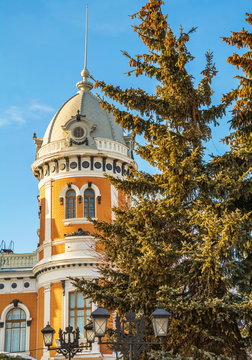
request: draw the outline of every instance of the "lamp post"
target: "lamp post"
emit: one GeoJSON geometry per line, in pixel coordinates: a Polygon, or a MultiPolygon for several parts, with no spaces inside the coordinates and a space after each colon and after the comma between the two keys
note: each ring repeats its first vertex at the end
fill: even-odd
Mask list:
{"type": "Polygon", "coordinates": [[[144,341],[145,325],[144,316],[137,319],[135,313],[131,311],[127,313],[123,319],[117,315],[115,319],[115,327],[116,341],[107,341],[103,342],[101,339],[105,334],[107,325],[107,321],[110,315],[107,310],[99,306],[95,311],[90,314],[93,321],[94,336],[98,337],[98,344],[104,344],[113,345],[114,350],[123,354],[123,356],[128,356],[130,360],[134,360],[151,345],[162,345],[167,334],[168,328],[168,324],[170,313],[159,307],[151,314],[151,318],[154,330],[155,336],[159,338],[159,342],[150,342],[144,341]]]}
{"type": "Polygon", "coordinates": [[[86,329],[88,345],[79,345],[80,334],[78,326],[74,331],[72,326],[67,326],[64,332],[61,328],[59,331],[59,339],[56,340],[58,347],[52,347],[53,339],[55,331],[48,322],[45,328],[41,330],[44,339],[44,343],[48,350],[56,350],[60,354],[64,355],[68,360],[71,360],[77,353],[82,351],[82,349],[89,348],[91,347],[91,343],[94,341],[94,334],[92,324],[89,324],[84,327],[86,329]]]}

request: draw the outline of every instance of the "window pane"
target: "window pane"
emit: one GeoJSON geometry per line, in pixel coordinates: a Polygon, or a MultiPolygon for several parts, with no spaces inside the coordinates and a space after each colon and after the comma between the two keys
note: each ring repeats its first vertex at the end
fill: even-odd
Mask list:
{"type": "Polygon", "coordinates": [[[11,351],[10,347],[11,335],[11,330],[9,329],[7,330],[6,331],[5,346],[5,350],[6,352],[10,352],[11,351]]]}
{"type": "Polygon", "coordinates": [[[68,218],[75,218],[76,216],[76,194],[74,190],[68,190],[66,194],[66,212],[65,217],[68,218]]]}
{"type": "Polygon", "coordinates": [[[21,313],[20,316],[21,314],[20,318],[22,319],[26,319],[26,315],[24,311],[22,310],[21,309],[21,313]]]}
{"type": "Polygon", "coordinates": [[[70,322],[70,327],[71,325],[74,329],[75,327],[75,318],[74,317],[70,317],[69,324],[70,322]]]}
{"type": "Polygon", "coordinates": [[[96,217],[95,216],[95,209],[90,209],[89,213],[89,217],[92,218],[96,217]]]}
{"type": "Polygon", "coordinates": [[[22,328],[21,331],[20,347],[20,349],[19,351],[23,351],[27,350],[25,349],[25,345],[26,329],[24,328],[22,328]]]}
{"type": "Polygon", "coordinates": [[[91,298],[85,298],[85,305],[86,307],[90,307],[91,306],[90,299],[91,298]]]}
{"type": "Polygon", "coordinates": [[[12,312],[12,318],[13,320],[20,319],[21,318],[21,314],[20,309],[13,309],[12,312]]]}
{"type": "Polygon", "coordinates": [[[20,351],[19,343],[20,335],[20,329],[13,329],[12,332],[11,346],[11,350],[12,352],[16,352],[20,351]]]}
{"type": "Polygon", "coordinates": [[[70,292],[69,297],[70,308],[74,308],[75,293],[71,293],[70,292]]]}
{"type": "Polygon", "coordinates": [[[78,318],[77,321],[77,327],[79,327],[80,332],[83,336],[84,332],[84,321],[83,316],[82,318],[78,318]]]}
{"type": "Polygon", "coordinates": [[[94,190],[90,189],[86,189],[84,193],[84,197],[86,195],[90,195],[94,196],[94,190]]]}
{"type": "Polygon", "coordinates": [[[86,189],[84,193],[84,216],[87,217],[95,217],[95,194],[93,189],[86,189]]]}
{"type": "Polygon", "coordinates": [[[77,293],[77,307],[79,308],[84,307],[84,299],[82,293],[77,293]]]}

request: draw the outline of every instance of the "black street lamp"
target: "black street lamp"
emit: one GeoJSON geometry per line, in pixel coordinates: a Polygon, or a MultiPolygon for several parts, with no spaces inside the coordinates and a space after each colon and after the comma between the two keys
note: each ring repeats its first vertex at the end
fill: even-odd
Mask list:
{"type": "Polygon", "coordinates": [[[66,327],[65,331],[59,329],[59,338],[57,342],[60,345],[57,347],[51,347],[53,342],[53,338],[55,331],[48,322],[45,328],[41,330],[44,339],[44,343],[48,350],[56,350],[60,354],[64,355],[67,359],[71,360],[76,354],[76,353],[80,352],[84,349],[90,348],[91,344],[94,340],[94,333],[92,327],[88,323],[89,327],[88,330],[86,324],[85,328],[87,332],[87,337],[88,345],[80,345],[79,342],[80,336],[79,327],[74,331],[72,326],[66,327]]]}
{"type": "Polygon", "coordinates": [[[105,335],[107,322],[109,314],[103,307],[99,307],[95,311],[90,314],[93,321],[94,336],[98,337],[98,344],[104,344],[113,345],[114,350],[123,354],[123,356],[128,356],[130,360],[134,360],[151,345],[161,345],[164,343],[164,339],[167,335],[168,327],[168,322],[170,315],[168,312],[159,307],[151,315],[155,336],[159,338],[160,342],[150,342],[144,341],[145,325],[144,316],[137,319],[135,313],[131,311],[127,313],[123,319],[116,314],[115,327],[116,341],[110,341],[102,342],[101,339],[105,335]]]}

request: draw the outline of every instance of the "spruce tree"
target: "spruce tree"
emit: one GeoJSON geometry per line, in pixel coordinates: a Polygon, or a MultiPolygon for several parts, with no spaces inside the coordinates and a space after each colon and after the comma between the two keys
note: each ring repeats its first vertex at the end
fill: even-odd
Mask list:
{"type": "MultiPolygon", "coordinates": [[[[241,86],[224,96],[221,104],[217,106],[211,103],[212,92],[211,83],[217,73],[211,53],[206,53],[206,65],[199,83],[195,85],[193,76],[187,71],[187,64],[194,59],[186,45],[195,29],[186,32],[181,28],[178,36],[172,31],[162,10],[162,0],[150,0],[132,17],[139,20],[139,24],[133,28],[147,48],[146,53],[133,56],[124,53],[129,59],[130,70],[129,75],[139,76],[144,75],[157,82],[155,94],[149,94],[142,89],[122,89],[118,86],[108,85],[101,81],[95,83],[107,97],[118,103],[118,107],[104,100],[100,101],[102,106],[113,114],[120,125],[135,135],[143,135],[146,145],[137,145],[136,152],[158,170],[153,175],[133,169],[126,179],[110,178],[111,182],[127,196],[132,196],[132,204],[116,210],[116,218],[113,223],[95,222],[97,237],[105,249],[100,270],[100,282],[75,279],[74,283],[85,295],[102,304],[107,308],[123,314],[131,308],[146,315],[146,320],[159,303],[171,313],[168,336],[163,350],[142,357],[160,359],[248,359],[247,350],[250,345],[249,333],[250,327],[252,266],[251,255],[251,179],[249,173],[251,166],[251,34],[244,30],[224,39],[229,44],[250,48],[243,56],[234,55],[229,58],[229,62],[243,69],[247,77],[239,77],[241,86]],[[225,113],[226,107],[235,101],[231,123],[234,132],[225,138],[230,145],[230,152],[205,162],[204,141],[211,139],[211,128],[225,113]]],[[[151,327],[147,326],[147,337],[153,340],[151,327]]],[[[248,20],[251,25],[251,15],[248,20]]]]}

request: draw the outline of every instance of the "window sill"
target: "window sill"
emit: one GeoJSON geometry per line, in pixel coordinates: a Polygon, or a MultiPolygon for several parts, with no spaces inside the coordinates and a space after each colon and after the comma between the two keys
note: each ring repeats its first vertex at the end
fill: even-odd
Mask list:
{"type": "MultiPolygon", "coordinates": [[[[92,222],[88,220],[88,219],[84,217],[85,218],[77,218],[63,219],[63,222],[65,226],[73,225],[84,224],[92,224],[92,222]]],[[[93,220],[97,220],[97,218],[93,218],[93,220]]]]}

